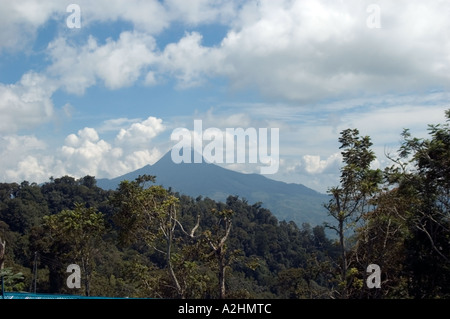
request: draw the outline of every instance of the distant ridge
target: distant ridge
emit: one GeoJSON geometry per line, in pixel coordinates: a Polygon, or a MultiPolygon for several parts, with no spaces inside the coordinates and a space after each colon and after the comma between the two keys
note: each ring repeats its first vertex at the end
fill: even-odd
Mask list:
{"type": "Polygon", "coordinates": [[[156,175],[156,184],[167,188],[171,187],[173,191],[193,197],[202,196],[224,202],[229,195],[238,196],[245,199],[251,204],[261,202],[263,207],[268,208],[280,220],[293,221],[299,226],[308,222],[311,226],[320,225],[329,218],[323,205],[329,199],[327,195],[318,192],[300,184],[288,183],[273,180],[258,174],[245,174],[233,171],[213,164],[204,163],[187,163],[175,164],[172,160],[170,151],[153,165],[147,165],[137,170],[112,179],[97,179],[97,185],[104,189],[116,189],[122,180],[133,180],[140,175],[156,175]]]}

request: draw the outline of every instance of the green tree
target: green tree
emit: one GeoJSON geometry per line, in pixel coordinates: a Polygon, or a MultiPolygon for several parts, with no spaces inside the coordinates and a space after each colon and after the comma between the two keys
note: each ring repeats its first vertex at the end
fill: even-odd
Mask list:
{"type": "Polygon", "coordinates": [[[16,232],[25,233],[33,226],[38,224],[40,220],[48,211],[45,200],[38,185],[34,183],[31,184],[24,180],[20,185],[15,183],[9,184],[0,184],[0,197],[1,201],[0,208],[0,220],[1,220],[8,224],[11,230],[16,232]]]}
{"type": "MultiPolygon", "coordinates": [[[[450,236],[450,124],[428,125],[430,139],[413,138],[407,128],[402,132],[403,142],[399,150],[397,158],[392,158],[395,164],[386,171],[390,184],[398,189],[397,191],[408,204],[402,212],[401,217],[408,228],[409,236],[405,242],[406,250],[406,270],[412,274],[408,289],[413,297],[420,298],[450,297],[450,236]]],[[[450,109],[445,112],[447,122],[450,121],[450,109]]]]}
{"type": "Polygon", "coordinates": [[[3,284],[5,291],[19,291],[23,290],[24,286],[22,281],[24,278],[23,274],[21,272],[15,273],[13,272],[12,268],[9,267],[0,269],[0,285],[3,280],[3,284]]]}
{"type": "Polygon", "coordinates": [[[232,226],[232,217],[234,213],[231,209],[224,209],[226,210],[219,211],[213,210],[213,213],[219,217],[217,224],[210,230],[206,230],[203,234],[208,244],[212,250],[217,260],[218,268],[219,290],[219,298],[223,300],[226,296],[226,270],[229,265],[233,260],[233,256],[227,256],[227,250],[226,243],[229,237],[232,226]]]}
{"type": "Polygon", "coordinates": [[[336,231],[339,239],[340,255],[340,261],[339,265],[340,273],[340,287],[339,292],[341,298],[348,298],[348,291],[353,283],[352,276],[348,276],[349,265],[347,241],[346,237],[353,232],[364,213],[370,208],[370,202],[373,196],[378,190],[378,186],[382,179],[382,175],[380,170],[374,170],[370,168],[371,163],[376,159],[374,152],[370,148],[373,144],[368,136],[360,137],[358,129],[347,129],[343,131],[342,130],[340,140],[344,165],[341,169],[340,186],[334,187],[328,190],[331,197],[330,201],[325,206],[331,216],[337,221],[337,225],[326,224],[326,226],[336,231]]]}
{"type": "Polygon", "coordinates": [[[406,255],[407,253],[405,243],[410,234],[407,223],[405,223],[408,208],[411,203],[410,199],[403,196],[397,188],[393,189],[387,188],[380,192],[376,199],[376,206],[373,210],[366,213],[363,217],[363,225],[356,230],[357,241],[354,249],[355,263],[361,271],[358,278],[364,279],[366,267],[370,264],[375,264],[379,265],[382,271],[381,289],[362,289],[355,291],[352,297],[359,298],[408,298],[409,294],[407,288],[407,284],[410,279],[410,275],[405,271],[406,255]]]}
{"type": "Polygon", "coordinates": [[[106,229],[104,215],[93,208],[86,208],[81,204],[77,203],[74,210],[64,210],[58,214],[45,216],[43,219],[45,229],[52,242],[56,242],[59,248],[62,244],[67,248],[57,253],[63,261],[81,262],[82,275],[84,276],[85,294],[90,296],[90,285],[92,270],[92,265],[94,254],[98,252],[100,243],[103,235],[106,229]]]}
{"type": "MultiPolygon", "coordinates": [[[[19,282],[24,279],[22,272],[17,273],[13,273],[12,268],[9,267],[7,268],[4,267],[6,248],[6,241],[0,238],[0,282],[3,287],[7,290],[20,290],[20,288],[23,288],[23,283],[19,282]]],[[[4,291],[1,292],[4,293],[4,291]]]]}
{"type": "MultiPolygon", "coordinates": [[[[158,185],[153,185],[146,188],[146,183],[156,181],[154,176],[143,175],[138,177],[135,181],[122,181],[119,186],[117,193],[113,196],[112,201],[119,210],[115,216],[115,223],[121,228],[120,237],[121,241],[130,243],[142,241],[149,247],[164,255],[168,273],[178,297],[184,298],[186,294],[186,287],[179,279],[175,271],[174,262],[174,246],[176,234],[176,229],[181,226],[178,216],[179,204],[178,198],[168,192],[169,191],[158,185]]],[[[198,226],[195,226],[190,235],[193,237],[195,230],[198,226]]]]}

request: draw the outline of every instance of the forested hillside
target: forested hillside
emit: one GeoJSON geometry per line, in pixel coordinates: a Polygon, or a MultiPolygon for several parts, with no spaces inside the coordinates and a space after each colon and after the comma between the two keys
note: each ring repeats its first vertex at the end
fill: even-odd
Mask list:
{"type": "MultiPolygon", "coordinates": [[[[382,170],[371,168],[375,158],[369,136],[360,136],[357,128],[341,131],[340,141],[343,158],[340,184],[329,189],[329,202],[324,204],[334,222],[314,227],[278,220],[259,203],[250,203],[236,196],[229,196],[225,203],[202,197],[194,198],[173,192],[156,184],[157,177],[144,175],[130,181],[122,181],[116,190],[106,191],[96,186],[96,179],[90,175],[77,180],[68,176],[53,178],[42,185],[26,182],[0,184],[0,266],[6,290],[117,297],[188,298],[450,298],[450,124],[429,125],[430,139],[413,138],[407,129],[402,132],[403,142],[398,153],[390,156],[393,165],[382,170]],[[71,290],[67,284],[67,267],[72,264],[80,265],[82,286],[71,290]],[[338,239],[331,241],[325,234],[325,226],[335,231],[338,239]]],[[[450,109],[445,116],[450,121],[450,109]]]]}
{"type": "MultiPolygon", "coordinates": [[[[126,187],[116,191],[105,191],[96,186],[95,178],[88,176],[77,180],[71,177],[56,178],[41,186],[24,182],[20,184],[1,184],[0,229],[1,238],[7,242],[5,267],[13,273],[22,272],[24,280],[16,280],[6,287],[11,290],[28,291],[51,293],[85,294],[102,296],[215,298],[219,297],[219,266],[215,252],[208,242],[220,241],[226,233],[225,224],[226,218],[221,212],[231,211],[229,217],[231,230],[221,253],[226,270],[226,297],[260,298],[293,297],[326,297],[331,261],[335,248],[325,236],[323,227],[298,226],[291,222],[280,222],[266,209],[259,204],[251,204],[237,197],[229,197],[225,204],[206,198],[196,198],[170,193],[159,186],[145,189],[132,182],[126,184],[135,186],[134,191],[144,192],[151,189],[159,192],[135,201],[157,198],[164,207],[171,199],[178,218],[171,220],[163,213],[146,224],[145,218],[137,220],[146,228],[155,227],[154,239],[145,238],[145,231],[136,230],[142,225],[131,225],[133,212],[138,206],[121,210],[119,200],[133,199],[126,187]],[[176,228],[173,234],[171,261],[178,280],[182,286],[179,292],[173,286],[167,267],[165,239],[157,238],[160,234],[159,224],[167,222],[176,228]],[[74,263],[80,265],[84,286],[80,289],[69,289],[66,284],[67,266],[74,263]],[[180,225],[189,233],[198,220],[200,225],[193,237],[183,234],[180,225]],[[132,235],[126,230],[127,225],[136,232],[132,235]],[[136,233],[143,237],[132,238],[136,233]]],[[[151,214],[157,214],[158,208],[153,207],[151,214]]]]}

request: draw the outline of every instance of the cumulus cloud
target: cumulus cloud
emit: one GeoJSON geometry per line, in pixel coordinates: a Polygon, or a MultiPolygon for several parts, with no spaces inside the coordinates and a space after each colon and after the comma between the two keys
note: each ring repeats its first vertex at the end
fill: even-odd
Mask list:
{"type": "Polygon", "coordinates": [[[29,72],[22,76],[21,80],[17,83],[7,85],[0,83],[0,122],[1,120],[0,132],[14,132],[20,129],[32,127],[48,121],[52,118],[54,111],[53,103],[51,97],[55,90],[55,86],[45,77],[33,72],[29,72]]]}
{"type": "MultiPolygon", "coordinates": [[[[108,142],[100,138],[98,132],[93,128],[86,128],[79,130],[77,134],[71,134],[66,137],[65,144],[60,150],[61,158],[67,171],[75,175],[80,176],[89,174],[94,176],[113,177],[120,175],[153,163],[163,155],[156,146],[152,144],[152,139],[165,130],[162,120],[150,116],[148,119],[132,124],[126,129],[121,129],[117,135],[115,140],[108,142]]],[[[116,121],[121,123],[126,121],[123,119],[116,121]]]]}
{"type": "Polygon", "coordinates": [[[261,1],[247,3],[240,13],[239,22],[223,41],[221,47],[226,56],[225,63],[231,66],[225,69],[236,87],[257,87],[264,95],[298,101],[308,101],[347,95],[387,92],[394,89],[405,90],[428,87],[432,85],[448,85],[450,78],[447,71],[450,66],[449,51],[449,37],[445,30],[449,23],[445,14],[450,8],[450,3],[442,3],[434,2],[426,5],[416,1],[380,1],[379,5],[384,28],[372,29],[367,26],[367,3],[360,1],[333,2],[329,1],[261,1]]]}
{"type": "Polygon", "coordinates": [[[43,163],[39,163],[38,159],[31,154],[39,154],[45,152],[47,149],[47,144],[43,141],[33,136],[6,135],[0,137],[0,167],[2,167],[0,174],[1,181],[10,181],[33,180],[35,179],[40,180],[46,173],[43,163]]]}
{"type": "MultiPolygon", "coordinates": [[[[66,27],[66,19],[69,15],[66,10],[69,3],[53,0],[24,0],[18,1],[0,0],[0,6],[2,9],[0,12],[0,50],[5,49],[16,51],[23,49],[30,45],[35,38],[40,27],[52,19],[60,22],[59,26],[61,29],[66,27]]],[[[152,34],[155,34],[160,32],[170,25],[172,14],[168,13],[168,8],[156,0],[130,0],[126,1],[108,0],[99,0],[95,1],[83,0],[79,0],[75,3],[80,7],[82,15],[81,18],[83,27],[88,27],[98,22],[102,23],[109,22],[126,21],[132,23],[136,29],[152,34]]]]}
{"type": "Polygon", "coordinates": [[[16,51],[24,48],[32,42],[39,28],[47,22],[59,9],[62,13],[65,9],[64,4],[62,7],[61,2],[48,0],[34,0],[18,1],[0,0],[0,6],[3,10],[0,10],[0,52],[4,49],[16,51]]]}
{"type": "Polygon", "coordinates": [[[25,180],[33,182],[38,181],[45,181],[48,177],[48,167],[41,162],[36,156],[29,155],[19,161],[14,169],[7,169],[5,173],[5,178],[12,181],[19,182],[25,180]]]}
{"type": "MultiPolygon", "coordinates": [[[[213,2],[202,0],[189,2],[174,0],[160,1],[79,1],[86,22],[130,21],[135,31],[124,31],[117,40],[109,39],[102,45],[92,36],[82,46],[74,46],[68,39],[61,37],[51,42],[48,51],[52,64],[47,71],[70,93],[83,94],[86,88],[100,83],[111,89],[117,89],[135,84],[142,76],[142,83],[154,85],[165,76],[175,77],[180,88],[188,88],[202,84],[216,76],[228,78],[231,86],[238,89],[256,88],[265,96],[303,103],[325,99],[376,94],[399,90],[407,93],[416,89],[424,89],[434,86],[447,87],[450,83],[449,35],[446,31],[450,25],[446,15],[450,8],[450,3],[434,2],[424,4],[419,1],[379,1],[381,28],[371,28],[367,23],[370,13],[367,9],[371,3],[357,0],[335,2],[323,0],[299,1],[223,1],[213,2]],[[202,44],[202,33],[189,31],[177,42],[168,43],[164,48],[158,48],[155,39],[159,32],[176,22],[195,26],[214,22],[218,19],[229,27],[229,31],[220,44],[212,47],[202,44]]],[[[10,19],[35,27],[54,17],[66,14],[62,8],[51,1],[44,1],[41,10],[32,10],[38,3],[30,0],[20,8],[15,4],[4,4],[12,13],[10,19]]]]}
{"type": "Polygon", "coordinates": [[[339,168],[342,161],[342,157],[340,153],[336,153],[323,160],[320,156],[312,155],[305,155],[303,156],[300,168],[307,172],[309,174],[320,174],[330,172],[335,173],[339,168]]]}
{"type": "Polygon", "coordinates": [[[42,141],[33,136],[6,135],[7,136],[0,137],[0,149],[2,150],[1,157],[3,160],[13,157],[19,156],[25,154],[26,151],[41,150],[46,149],[46,144],[42,141]]]}
{"type": "Polygon", "coordinates": [[[104,173],[103,169],[106,169],[102,165],[107,154],[111,152],[112,146],[104,140],[100,140],[96,131],[92,128],[85,128],[80,130],[77,135],[73,134],[69,135],[66,139],[66,145],[62,146],[61,153],[63,159],[66,164],[67,171],[84,175],[98,175],[99,172],[104,173]]]}
{"type": "MultiPolygon", "coordinates": [[[[33,136],[6,135],[0,138],[0,165],[3,169],[0,176],[1,180],[12,181],[28,180],[34,182],[44,182],[51,176],[61,176],[66,174],[77,177],[88,175],[99,177],[116,177],[155,162],[162,156],[159,145],[152,140],[165,129],[161,119],[150,117],[145,120],[133,123],[118,133],[119,138],[109,141],[102,138],[96,129],[88,127],[83,128],[76,133],[67,135],[62,146],[49,146],[43,141],[33,136]]],[[[112,123],[127,123],[125,119],[111,120],[112,123]]]]}
{"type": "MultiPolygon", "coordinates": [[[[180,87],[187,88],[201,84],[208,78],[218,76],[227,77],[234,88],[256,88],[265,96],[305,102],[350,95],[373,94],[395,90],[409,91],[438,85],[447,87],[450,83],[450,59],[448,54],[450,47],[450,37],[446,31],[450,26],[447,13],[450,9],[449,2],[394,1],[380,0],[376,4],[380,9],[381,28],[371,28],[367,21],[371,13],[367,11],[370,1],[352,0],[335,2],[324,0],[296,1],[214,1],[198,0],[186,2],[177,0],[88,1],[83,0],[79,2],[84,20],[88,27],[96,22],[126,21],[132,23],[135,31],[122,33],[116,41],[110,39],[102,46],[92,36],[85,45],[76,48],[63,38],[53,41],[49,47],[49,53],[52,63],[48,72],[60,80],[68,92],[82,94],[87,87],[97,84],[99,80],[108,88],[115,89],[134,84],[140,76],[145,76],[144,83],[154,86],[161,74],[175,76],[180,87]],[[219,46],[211,47],[202,45],[202,35],[198,32],[189,32],[177,42],[170,43],[164,48],[157,48],[154,37],[176,22],[194,26],[218,22],[228,25],[229,31],[219,46]]],[[[0,16],[0,44],[6,47],[17,46],[17,39],[27,38],[50,19],[63,19],[67,14],[63,5],[55,1],[3,1],[0,16]]]]}
{"type": "Polygon", "coordinates": [[[121,129],[117,135],[116,140],[118,144],[137,145],[145,146],[152,139],[165,130],[165,126],[163,125],[162,120],[154,117],[150,117],[145,120],[138,123],[134,123],[126,129],[121,129]]]}
{"type": "MultiPolygon", "coordinates": [[[[220,76],[228,78],[232,87],[240,89],[257,88],[264,96],[280,98],[289,101],[309,102],[323,99],[385,93],[395,90],[406,92],[416,89],[425,89],[435,85],[446,86],[450,84],[448,51],[450,44],[445,26],[450,26],[445,13],[450,9],[450,4],[435,3],[423,4],[417,1],[381,1],[377,4],[381,10],[381,28],[371,28],[367,22],[371,13],[367,11],[370,3],[361,1],[332,2],[323,0],[299,1],[248,1],[239,8],[234,7],[235,17],[229,21],[230,30],[219,46],[210,47],[202,45],[202,35],[197,32],[188,33],[179,41],[166,46],[157,62],[158,71],[172,75],[177,79],[180,86],[185,88],[201,84],[210,77],[220,76]],[[436,27],[438,20],[440,28],[436,27]]],[[[201,16],[201,12],[210,12],[206,16],[214,16],[214,8],[198,0],[191,8],[195,13],[184,11],[193,16],[201,16]]],[[[150,73],[150,83],[154,82],[155,74],[150,73]]]]}
{"type": "Polygon", "coordinates": [[[162,72],[171,74],[176,78],[180,87],[185,88],[196,86],[203,83],[207,77],[223,74],[222,66],[224,66],[222,52],[216,48],[201,46],[202,35],[197,32],[187,33],[178,43],[172,43],[166,46],[158,61],[158,65],[162,72]]]}
{"type": "Polygon", "coordinates": [[[104,45],[99,45],[97,41],[94,37],[90,36],[86,44],[81,47],[69,44],[65,38],[59,38],[49,44],[48,50],[53,63],[48,69],[48,73],[59,79],[60,84],[68,93],[83,94],[87,88],[96,84],[99,79],[108,89],[117,89],[133,85],[141,75],[144,69],[150,65],[155,59],[153,51],[156,45],[154,38],[146,34],[126,31],[122,33],[117,41],[108,39],[104,45]]]}

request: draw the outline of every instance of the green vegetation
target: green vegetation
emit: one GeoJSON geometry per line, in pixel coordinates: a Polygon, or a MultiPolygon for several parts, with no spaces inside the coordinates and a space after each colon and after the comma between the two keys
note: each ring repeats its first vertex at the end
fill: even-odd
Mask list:
{"type": "MultiPolygon", "coordinates": [[[[26,182],[0,184],[0,271],[8,291],[23,291],[117,297],[190,298],[450,298],[450,124],[429,125],[430,139],[412,138],[408,130],[402,132],[403,142],[397,154],[389,156],[393,165],[383,170],[372,169],[371,164],[375,159],[369,136],[360,137],[357,129],[344,130],[339,140],[344,161],[339,185],[329,189],[329,202],[324,204],[334,222],[312,227],[308,224],[298,225],[291,221],[280,221],[260,203],[251,203],[237,196],[229,196],[224,203],[200,196],[196,198],[176,193],[155,184],[157,177],[143,175],[132,181],[123,181],[116,190],[105,190],[97,186],[93,176],[77,179],[67,176],[53,179],[42,185],[26,182]],[[81,269],[82,288],[68,289],[66,266],[76,263],[81,269]],[[370,288],[366,285],[367,267],[373,263],[381,267],[381,288],[370,288]],[[326,227],[336,231],[336,241],[326,237],[326,227]]],[[[450,121],[450,109],[445,116],[450,121]]]]}

